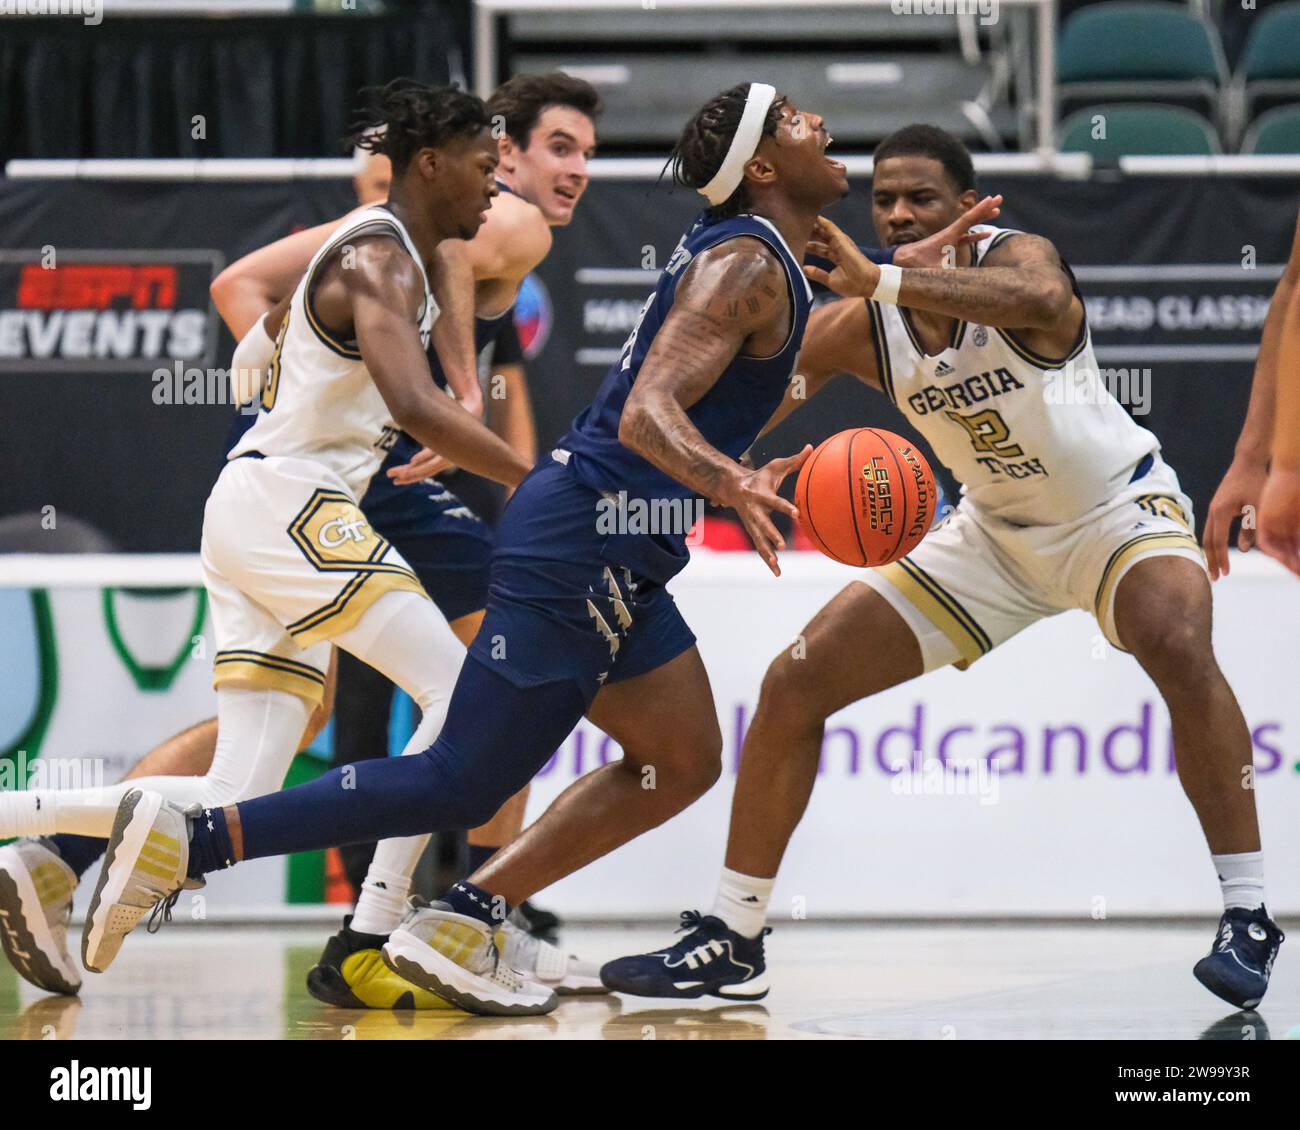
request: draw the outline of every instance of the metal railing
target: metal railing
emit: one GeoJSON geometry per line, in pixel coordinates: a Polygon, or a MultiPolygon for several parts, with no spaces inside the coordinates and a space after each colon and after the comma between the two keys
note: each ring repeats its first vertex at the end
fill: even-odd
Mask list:
{"type": "MultiPolygon", "coordinates": [[[[57,160],[15,159],[7,163],[3,175],[12,180],[68,179],[145,182],[347,180],[359,171],[352,158],[286,159],[213,159],[79,159],[57,160]]],[[[1285,176],[1300,179],[1300,155],[1274,156],[1248,155],[1220,155],[1212,156],[1135,156],[1119,158],[1118,172],[1135,176],[1285,176]]],[[[973,153],[974,168],[981,175],[1038,175],[1085,180],[1095,171],[1091,155],[1048,150],[1029,153],[973,153]]],[[[657,180],[664,167],[663,157],[597,158],[588,167],[592,181],[657,180]]],[[[873,161],[869,155],[840,155],[851,177],[870,176],[873,161]]]]}
{"type": "MultiPolygon", "coordinates": [[[[474,69],[476,93],[488,98],[496,84],[499,62],[496,17],[523,14],[598,11],[647,11],[700,10],[742,13],[748,10],[777,9],[788,11],[801,6],[824,8],[895,8],[900,0],[807,0],[802,4],[789,0],[474,0],[474,69]]],[[[995,0],[999,6],[1027,8],[1036,12],[1036,89],[1033,96],[1036,110],[1036,149],[1053,150],[1056,115],[1056,0],[995,0]]],[[[756,59],[756,67],[761,69],[761,59],[756,59]]]]}

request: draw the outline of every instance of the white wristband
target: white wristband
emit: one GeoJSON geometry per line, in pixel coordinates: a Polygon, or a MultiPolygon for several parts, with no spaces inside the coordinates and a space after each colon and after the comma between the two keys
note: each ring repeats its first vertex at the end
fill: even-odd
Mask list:
{"type": "Polygon", "coordinates": [[[879,266],[880,278],[870,298],[875,301],[890,304],[897,304],[902,277],[902,269],[892,264],[884,264],[879,266]]]}

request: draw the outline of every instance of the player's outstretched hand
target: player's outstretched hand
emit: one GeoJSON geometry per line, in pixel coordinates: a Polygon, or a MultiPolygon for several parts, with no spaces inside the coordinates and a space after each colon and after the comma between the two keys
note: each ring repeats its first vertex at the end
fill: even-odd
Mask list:
{"type": "Polygon", "coordinates": [[[1260,500],[1258,543],[1262,551],[1279,561],[1295,574],[1300,575],[1300,472],[1275,465],[1269,473],[1260,500]]]}
{"type": "Polygon", "coordinates": [[[923,240],[897,245],[892,263],[902,268],[938,268],[956,266],[951,249],[978,242],[988,233],[970,230],[978,225],[986,224],[999,216],[1003,196],[985,196],[951,224],[923,240]]]}
{"type": "Polygon", "coordinates": [[[411,462],[389,469],[386,474],[397,485],[404,486],[416,483],[447,470],[453,466],[448,460],[427,448],[422,448],[411,462]]]}
{"type": "Polygon", "coordinates": [[[1233,461],[1210,503],[1203,533],[1203,543],[1211,579],[1216,580],[1230,573],[1228,545],[1232,520],[1241,518],[1242,522],[1237,541],[1238,550],[1247,551],[1255,546],[1260,502],[1268,470],[1263,462],[1238,458],[1233,461]]]}
{"type": "Polygon", "coordinates": [[[796,455],[775,459],[739,479],[734,489],[722,502],[736,511],[756,549],[775,576],[781,576],[776,553],[785,549],[785,542],[769,516],[774,512],[780,512],[795,520],[798,516],[797,508],[777,493],[781,483],[787,475],[798,470],[812,453],[812,445],[807,445],[796,455]]]}
{"type": "Polygon", "coordinates": [[[823,217],[818,217],[814,224],[812,235],[806,249],[806,254],[829,260],[834,266],[830,272],[818,267],[805,264],[804,273],[812,281],[828,287],[843,297],[866,297],[874,292],[880,278],[880,267],[869,260],[846,234],[832,222],[823,217]]]}

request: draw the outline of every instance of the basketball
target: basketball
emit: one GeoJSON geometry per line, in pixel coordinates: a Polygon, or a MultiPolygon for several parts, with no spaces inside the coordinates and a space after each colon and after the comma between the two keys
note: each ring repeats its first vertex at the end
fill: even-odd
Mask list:
{"type": "Polygon", "coordinates": [[[818,550],[834,560],[859,567],[874,567],[888,564],[911,552],[922,541],[934,517],[936,490],[932,471],[924,455],[903,437],[878,428],[857,428],[840,432],[821,443],[801,468],[796,485],[796,501],[802,526],[818,550]]]}

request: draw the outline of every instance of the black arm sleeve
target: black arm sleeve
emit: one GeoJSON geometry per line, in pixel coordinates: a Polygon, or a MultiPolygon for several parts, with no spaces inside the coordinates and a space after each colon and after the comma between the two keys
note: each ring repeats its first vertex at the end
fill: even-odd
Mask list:
{"type": "Polygon", "coordinates": [[[522,349],[513,315],[509,313],[502,318],[503,324],[493,342],[492,365],[520,365],[524,359],[522,349]]]}

